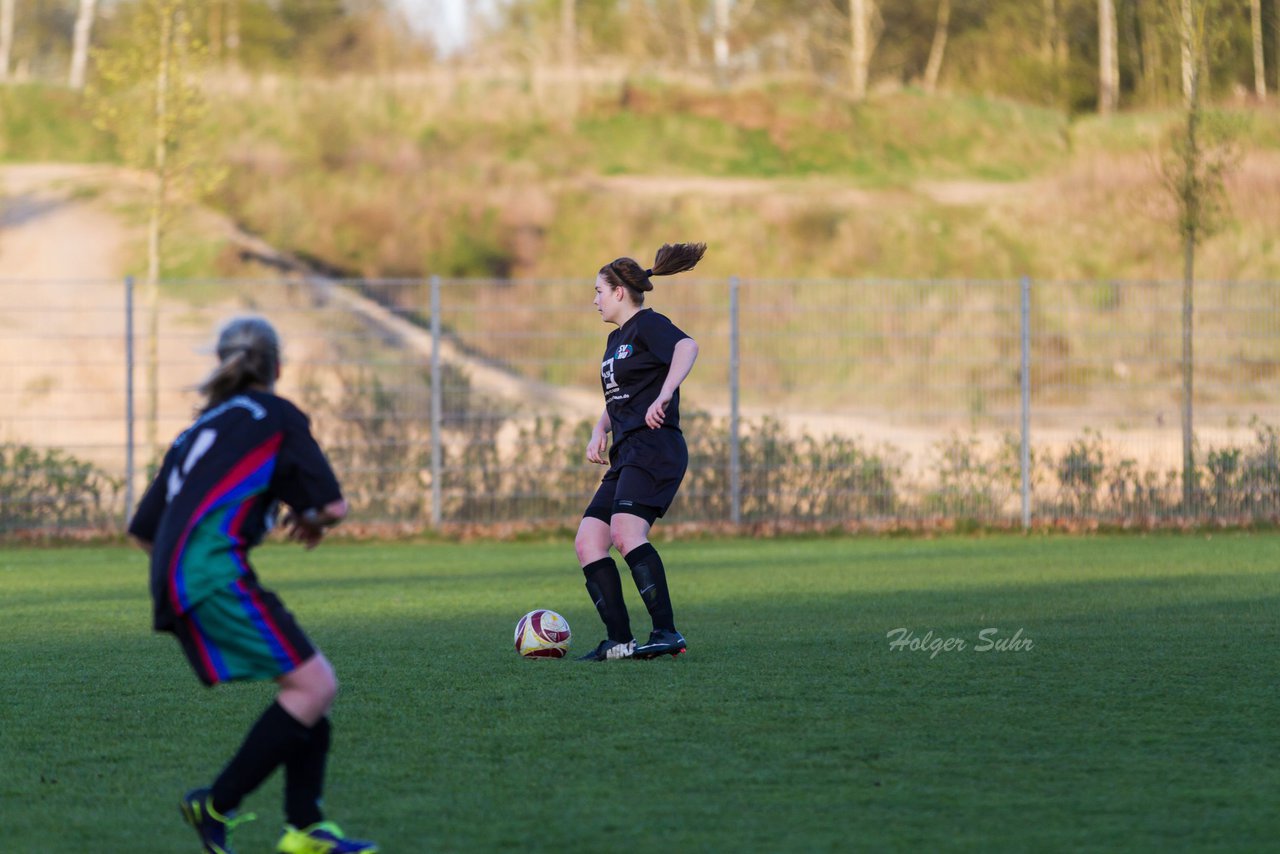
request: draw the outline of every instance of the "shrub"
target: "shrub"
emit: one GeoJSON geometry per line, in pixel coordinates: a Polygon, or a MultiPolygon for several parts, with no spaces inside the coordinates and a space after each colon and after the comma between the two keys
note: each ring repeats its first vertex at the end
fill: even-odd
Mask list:
{"type": "Polygon", "coordinates": [[[90,463],[78,459],[59,449],[39,449],[15,443],[2,443],[0,447],[0,533],[33,529],[65,531],[72,529],[105,527],[113,521],[116,500],[123,484],[121,480],[111,477],[90,463]]]}

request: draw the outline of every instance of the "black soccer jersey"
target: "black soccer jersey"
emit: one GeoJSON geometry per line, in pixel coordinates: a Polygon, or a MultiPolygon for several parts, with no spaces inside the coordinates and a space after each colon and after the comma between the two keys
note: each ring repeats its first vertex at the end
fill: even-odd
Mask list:
{"type": "Polygon", "coordinates": [[[216,590],[252,572],[247,554],[272,526],[278,500],[301,512],[342,499],[336,476],[311,433],[307,417],[289,401],[265,392],[246,391],[207,411],[174,442],[130,523],[129,533],[152,544],[151,581],[156,629],[164,628],[216,590]]]}
{"type": "MultiPolygon", "coordinates": [[[[688,336],[663,315],[651,309],[642,309],[609,335],[601,369],[602,387],[615,443],[630,432],[648,428],[644,420],[647,410],[657,398],[666,379],[676,344],[688,336]]],[[[666,409],[664,427],[679,431],[679,393],[677,389],[666,409]]]]}

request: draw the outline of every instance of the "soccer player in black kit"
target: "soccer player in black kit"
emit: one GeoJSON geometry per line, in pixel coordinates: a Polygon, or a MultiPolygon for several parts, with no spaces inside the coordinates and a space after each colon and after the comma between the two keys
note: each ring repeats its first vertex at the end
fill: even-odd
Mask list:
{"type": "Polygon", "coordinates": [[[698,353],[697,343],[663,315],[644,307],[644,294],[653,289],[653,278],[691,270],[705,254],[706,244],[664,244],[658,251],[652,268],[644,269],[632,258],[620,258],[600,268],[595,285],[595,305],[604,321],[619,327],[609,335],[600,370],[606,406],[593,431],[585,455],[590,462],[610,466],[584,514],[575,539],[575,549],[586,580],[586,588],[606,628],[607,638],[578,660],[597,661],[677,655],[686,651],[686,640],[676,628],[663,561],[647,537],[651,527],[670,507],[688,466],[688,453],[679,424],[679,387],[692,368],[698,353]],[[618,567],[610,555],[611,545],[623,556],[654,625],[648,641],[637,645],[632,634],[618,567]]]}
{"type": "Polygon", "coordinates": [[[330,740],[329,710],[338,689],[334,671],[325,656],[316,649],[277,596],[260,586],[248,554],[271,528],[280,502],[292,509],[285,521],[290,537],[311,549],[348,511],[333,471],[310,431],[308,418],[290,402],[273,394],[280,367],[279,338],[269,322],[259,317],[243,317],[226,324],[217,341],[218,366],[201,387],[207,402],[195,422],[174,441],[129,525],[129,532],[150,556],[155,630],[174,633],[199,679],[207,686],[234,680],[275,680],[279,694],[248,732],[243,744],[209,787],[192,790],[180,800],[181,813],[196,831],[205,854],[230,854],[229,831],[252,816],[235,817],[235,808],[278,767],[284,768],[286,826],[276,849],[285,854],[374,854],[375,843],[345,838],[338,826],[323,819],[320,801],[330,740]]]}

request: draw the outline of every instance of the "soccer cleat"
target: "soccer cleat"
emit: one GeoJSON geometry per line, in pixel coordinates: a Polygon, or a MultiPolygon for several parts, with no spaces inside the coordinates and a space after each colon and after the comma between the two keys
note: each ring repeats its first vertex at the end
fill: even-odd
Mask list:
{"type": "Polygon", "coordinates": [[[676,656],[687,651],[686,641],[678,631],[656,629],[651,632],[649,640],[644,644],[636,646],[634,650],[634,657],[640,659],[650,659],[665,655],[676,656]]]}
{"type": "Polygon", "coordinates": [[[373,842],[346,838],[335,823],[324,821],[300,830],[287,824],[277,847],[278,854],[378,854],[378,846],[373,842]]]}
{"type": "Polygon", "coordinates": [[[634,638],[624,643],[606,639],[590,652],[577,658],[578,661],[600,661],[631,658],[636,648],[634,638]]]}
{"type": "Polygon", "coordinates": [[[181,799],[180,806],[183,817],[196,831],[201,840],[202,850],[206,854],[233,854],[228,841],[229,833],[238,825],[252,820],[256,817],[252,813],[241,817],[225,816],[219,813],[213,808],[210,790],[206,788],[191,790],[181,799]]]}

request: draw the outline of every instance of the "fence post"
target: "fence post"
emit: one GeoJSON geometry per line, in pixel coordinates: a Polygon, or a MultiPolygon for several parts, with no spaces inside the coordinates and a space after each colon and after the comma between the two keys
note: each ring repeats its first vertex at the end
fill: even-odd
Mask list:
{"type": "Polygon", "coordinates": [[[135,436],[134,381],[135,355],[134,348],[134,278],[128,275],[125,279],[124,333],[125,341],[125,489],[124,524],[126,530],[134,506],[135,472],[135,436]]]}
{"type": "Polygon", "coordinates": [[[729,281],[730,338],[729,343],[730,431],[729,487],[730,491],[730,520],[734,526],[741,524],[741,504],[740,483],[741,469],[740,446],[740,379],[739,375],[740,349],[739,277],[733,276],[729,281]]]}
{"type": "Polygon", "coordinates": [[[1030,471],[1030,296],[1031,281],[1029,277],[1023,276],[1020,283],[1021,299],[1020,318],[1021,338],[1021,466],[1022,525],[1024,530],[1029,530],[1031,518],[1030,471]]]}
{"type": "Polygon", "coordinates": [[[443,519],[442,502],[443,450],[442,442],[443,402],[441,352],[441,310],[440,277],[434,274],[430,280],[430,328],[432,345],[431,350],[431,410],[430,414],[431,446],[431,519],[433,528],[439,528],[443,519]]]}

